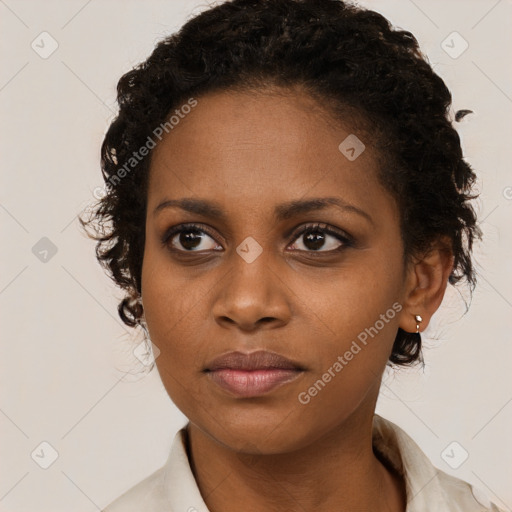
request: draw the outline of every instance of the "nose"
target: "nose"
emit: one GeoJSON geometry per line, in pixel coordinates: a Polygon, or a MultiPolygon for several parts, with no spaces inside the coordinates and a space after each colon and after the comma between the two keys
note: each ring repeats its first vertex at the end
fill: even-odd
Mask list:
{"type": "Polygon", "coordinates": [[[249,332],[264,328],[269,329],[280,327],[287,324],[291,317],[289,290],[275,265],[270,265],[267,258],[262,254],[256,260],[249,263],[243,260],[238,254],[234,254],[234,260],[231,271],[223,281],[213,306],[213,314],[217,323],[224,327],[231,327],[235,326],[244,331],[249,332]]]}

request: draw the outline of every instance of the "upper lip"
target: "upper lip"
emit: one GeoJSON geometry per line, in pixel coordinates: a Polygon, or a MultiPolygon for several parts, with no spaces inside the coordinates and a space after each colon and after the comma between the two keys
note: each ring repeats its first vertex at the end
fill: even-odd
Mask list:
{"type": "Polygon", "coordinates": [[[222,369],[245,370],[264,370],[277,369],[300,370],[304,369],[301,365],[274,352],[262,350],[247,353],[236,351],[226,353],[217,357],[207,364],[205,371],[213,371],[222,369]]]}

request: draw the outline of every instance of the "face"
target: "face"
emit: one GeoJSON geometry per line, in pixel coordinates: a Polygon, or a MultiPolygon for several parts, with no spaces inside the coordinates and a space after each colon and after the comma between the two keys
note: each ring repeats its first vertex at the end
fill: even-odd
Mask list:
{"type": "MultiPolygon", "coordinates": [[[[296,92],[285,95],[218,92],[197,98],[197,104],[154,149],[150,171],[142,284],[142,300],[151,341],[162,351],[156,363],[169,396],[196,427],[217,441],[238,451],[253,444],[262,453],[286,452],[305,446],[345,425],[357,415],[373,413],[381,378],[397,332],[405,284],[398,207],[378,180],[371,140],[362,140],[366,148],[355,160],[350,150],[343,152],[338,147],[352,132],[348,124],[344,129],[329,122],[312,99],[296,92]],[[249,383],[244,396],[220,385],[210,362],[232,351],[247,353],[261,350],[273,352],[295,363],[301,370],[273,372],[278,384],[268,390],[249,383]]],[[[233,371],[228,377],[243,387],[240,375],[233,371]]]]}

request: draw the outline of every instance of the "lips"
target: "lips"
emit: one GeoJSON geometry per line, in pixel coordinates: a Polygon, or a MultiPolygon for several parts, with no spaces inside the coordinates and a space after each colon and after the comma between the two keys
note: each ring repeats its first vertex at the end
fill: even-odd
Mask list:
{"type": "Polygon", "coordinates": [[[206,366],[206,371],[213,371],[222,369],[241,370],[266,370],[273,369],[294,370],[303,369],[300,365],[274,352],[260,350],[249,353],[237,352],[232,352],[219,356],[206,366]]]}
{"type": "Polygon", "coordinates": [[[298,378],[304,372],[304,368],[299,364],[273,352],[265,351],[258,351],[250,353],[231,352],[218,357],[208,364],[204,370],[212,381],[226,391],[235,396],[247,398],[266,394],[298,378]]]}

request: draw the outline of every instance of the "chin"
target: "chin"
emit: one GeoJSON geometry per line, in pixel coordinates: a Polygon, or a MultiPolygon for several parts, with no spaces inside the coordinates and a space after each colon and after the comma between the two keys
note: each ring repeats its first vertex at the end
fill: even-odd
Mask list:
{"type": "Polygon", "coordinates": [[[216,416],[213,420],[209,417],[206,424],[198,422],[193,422],[199,429],[217,442],[234,451],[251,455],[262,454],[277,454],[290,452],[298,449],[308,444],[307,438],[309,438],[307,425],[304,421],[300,421],[296,414],[288,414],[283,409],[279,413],[265,412],[256,409],[250,412],[245,411],[216,416]]]}

